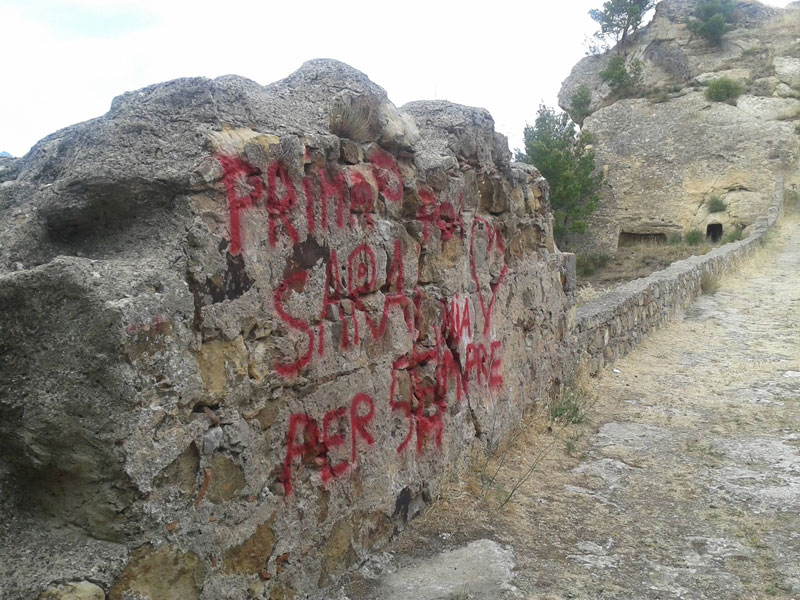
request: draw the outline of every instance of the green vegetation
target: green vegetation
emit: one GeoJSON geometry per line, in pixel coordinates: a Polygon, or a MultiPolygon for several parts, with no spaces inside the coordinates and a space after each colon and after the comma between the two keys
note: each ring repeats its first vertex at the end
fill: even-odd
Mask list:
{"type": "Polygon", "coordinates": [[[599,49],[607,49],[611,40],[620,45],[624,45],[628,37],[641,26],[645,13],[656,5],[657,0],[609,0],[604,2],[602,10],[598,9],[589,10],[589,16],[600,25],[600,29],[593,35],[599,42],[599,49]]]}
{"type": "Polygon", "coordinates": [[[668,240],[668,244],[672,246],[678,246],[682,244],[683,240],[682,235],[678,233],[670,236],[669,236],[668,240]]]}
{"type": "Polygon", "coordinates": [[[697,229],[692,229],[685,234],[684,239],[685,243],[689,244],[694,246],[702,244],[705,239],[705,236],[703,232],[697,229]]]}
{"type": "Polygon", "coordinates": [[[549,409],[550,423],[559,423],[565,425],[579,424],[586,421],[587,399],[584,393],[576,387],[570,386],[562,389],[559,395],[550,402],[549,409]]]}
{"type": "Polygon", "coordinates": [[[731,30],[735,17],[736,4],[735,0],[700,0],[687,25],[690,31],[700,36],[713,46],[719,46],[725,33],[731,30]]]}
{"type": "Polygon", "coordinates": [[[725,202],[721,197],[717,195],[713,195],[706,201],[708,213],[716,213],[723,212],[727,210],[727,206],[725,202]]]}
{"type": "Polygon", "coordinates": [[[568,233],[584,234],[587,227],[585,220],[594,210],[603,176],[596,174],[595,156],[590,144],[589,136],[577,133],[576,126],[566,113],[560,113],[541,104],[534,126],[526,126],[524,131],[525,153],[517,151],[517,160],[535,165],[550,184],[550,202],[555,221],[555,235],[557,242],[561,242],[568,233]]]}
{"type": "Polygon", "coordinates": [[[576,256],[576,266],[577,274],[582,277],[592,276],[599,269],[605,266],[610,262],[611,258],[609,255],[603,254],[581,254],[576,256]]]}
{"type": "Polygon", "coordinates": [[[738,241],[743,239],[743,227],[737,226],[734,230],[724,236],[722,240],[722,244],[726,244],[738,241]]]}
{"type": "Polygon", "coordinates": [[[786,190],[785,195],[784,205],[786,210],[793,213],[800,211],[800,190],[792,188],[794,189],[786,190]]]}
{"type": "Polygon", "coordinates": [[[640,90],[641,83],[643,78],[643,67],[641,61],[634,59],[626,68],[625,59],[621,56],[617,56],[610,59],[605,69],[600,72],[601,79],[608,84],[613,94],[620,98],[635,96],[640,90]]]}
{"type": "Polygon", "coordinates": [[[587,84],[581,84],[571,96],[570,109],[570,115],[580,126],[587,115],[591,114],[589,110],[592,98],[591,90],[587,84]]]}
{"type": "Polygon", "coordinates": [[[711,81],[706,91],[705,95],[708,100],[718,102],[725,102],[729,104],[735,105],[738,98],[744,91],[744,87],[736,81],[727,77],[721,77],[711,81]]]}

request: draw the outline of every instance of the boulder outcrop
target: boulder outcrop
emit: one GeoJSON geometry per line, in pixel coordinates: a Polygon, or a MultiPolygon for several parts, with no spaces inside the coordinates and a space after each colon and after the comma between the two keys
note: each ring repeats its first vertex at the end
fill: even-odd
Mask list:
{"type": "Polygon", "coordinates": [[[751,226],[769,208],[776,178],[785,175],[787,188],[800,184],[800,87],[797,77],[800,60],[800,6],[795,2],[783,10],[744,0],[738,1],[736,27],[725,35],[721,47],[712,47],[689,31],[686,22],[697,4],[696,0],[664,0],[657,5],[653,20],[633,36],[627,46],[579,61],[561,87],[558,104],[569,112],[573,93],[583,84],[592,90],[591,114],[583,122],[583,130],[593,136],[598,166],[604,170],[607,182],[587,236],[571,239],[568,247],[614,254],[621,237],[669,238],[696,229],[705,233],[710,225],[721,225],[726,233],[751,226]],[[628,66],[638,59],[643,65],[642,97],[618,99],[599,75],[612,57],[622,54],[628,66]],[[745,93],[733,104],[707,100],[704,92],[711,81],[724,76],[741,83],[745,93]],[[709,198],[720,197],[728,208],[722,212],[709,212],[709,198]]]}
{"type": "Polygon", "coordinates": [[[3,487],[0,595],[13,599],[105,593],[111,598],[291,598],[320,593],[347,569],[401,528],[476,451],[513,427],[526,408],[568,379],[576,351],[569,338],[575,257],[558,252],[553,243],[547,184],[533,167],[514,163],[488,112],[443,102],[416,102],[397,109],[367,76],[335,61],[316,60],[268,87],[239,77],[175,80],[116,97],[107,115],[51,134],[20,159],[0,158],[0,475],[3,487]]]}

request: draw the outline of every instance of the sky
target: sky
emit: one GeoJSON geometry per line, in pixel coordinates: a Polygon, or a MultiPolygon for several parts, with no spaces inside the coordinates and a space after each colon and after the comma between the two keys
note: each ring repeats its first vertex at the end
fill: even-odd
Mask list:
{"type": "MultiPolygon", "coordinates": [[[[602,5],[602,0],[504,0],[482,1],[404,0],[398,3],[379,0],[279,0],[0,0],[0,49],[5,55],[0,93],[0,149],[19,157],[41,138],[65,126],[104,114],[118,94],[179,77],[238,74],[264,85],[285,77],[311,58],[333,58],[357,67],[388,92],[389,98],[398,106],[411,100],[440,99],[487,108],[494,116],[497,130],[509,136],[511,149],[521,146],[524,124],[533,122],[540,102],[554,107],[560,83],[585,53],[585,40],[596,28],[587,11],[602,5]]],[[[767,0],[773,6],[785,6],[790,0],[767,0]]]]}

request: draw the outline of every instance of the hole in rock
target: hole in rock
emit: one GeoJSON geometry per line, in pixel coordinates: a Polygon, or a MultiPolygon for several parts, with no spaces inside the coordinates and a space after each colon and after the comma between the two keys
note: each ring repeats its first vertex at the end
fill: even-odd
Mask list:
{"type": "Polygon", "coordinates": [[[712,242],[718,242],[721,238],[723,234],[723,228],[722,224],[715,223],[707,225],[706,237],[711,238],[712,242]]]}

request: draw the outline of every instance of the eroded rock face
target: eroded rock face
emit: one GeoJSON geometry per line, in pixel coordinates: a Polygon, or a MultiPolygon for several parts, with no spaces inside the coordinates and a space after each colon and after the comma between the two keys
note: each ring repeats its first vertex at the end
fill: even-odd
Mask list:
{"type": "Polygon", "coordinates": [[[696,0],[664,0],[658,4],[653,21],[633,37],[630,46],[581,60],[561,87],[558,104],[569,111],[572,95],[582,83],[592,88],[592,114],[584,121],[584,130],[593,136],[598,166],[604,169],[607,184],[586,236],[569,240],[569,247],[614,253],[621,236],[676,236],[696,228],[705,233],[710,225],[721,225],[725,233],[749,226],[769,208],[777,176],[786,175],[787,188],[800,184],[800,87],[797,78],[800,55],[800,10],[795,3],[784,10],[744,1],[737,2],[738,28],[726,34],[720,48],[712,48],[687,30],[686,21],[696,5],[696,0]],[[620,52],[628,62],[639,59],[644,67],[644,87],[652,92],[649,98],[616,99],[599,76],[611,57],[620,52]],[[723,75],[740,82],[746,89],[735,106],[706,100],[704,86],[723,75]],[[718,195],[729,207],[723,212],[709,213],[707,202],[718,195]]]}
{"type": "MultiPolygon", "coordinates": [[[[9,501],[2,504],[4,534],[36,549],[38,533],[13,516],[31,510],[43,529],[70,523],[69,575],[52,566],[52,581],[77,580],[82,568],[113,597],[158,597],[167,578],[180,583],[180,598],[293,597],[323,589],[417,513],[441,483],[464,467],[472,451],[519,420],[522,410],[569,376],[575,350],[569,339],[570,292],[574,284],[574,260],[554,248],[547,185],[534,168],[514,163],[488,112],[441,102],[412,103],[399,111],[365,75],[335,61],[312,61],[284,80],[265,87],[239,77],[176,80],[115,98],[109,114],[45,137],[26,157],[0,162],[0,358],[0,461],[9,501]],[[95,570],[81,551],[91,539],[95,561],[98,538],[129,559],[126,566],[95,570]]],[[[0,587],[10,597],[33,597],[48,586],[20,564],[0,587]]],[[[45,550],[31,552],[32,562],[47,560],[45,550]]]]}

